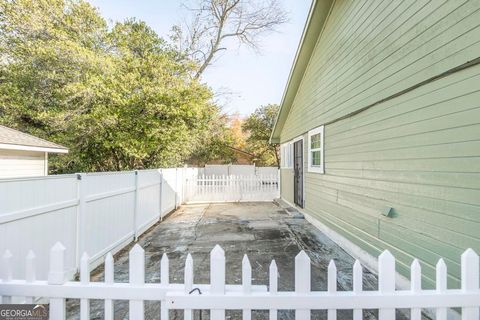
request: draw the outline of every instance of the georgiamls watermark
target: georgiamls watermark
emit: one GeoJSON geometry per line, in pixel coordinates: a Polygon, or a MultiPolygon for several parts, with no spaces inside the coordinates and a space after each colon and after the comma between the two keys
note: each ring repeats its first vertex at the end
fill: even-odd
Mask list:
{"type": "Polygon", "coordinates": [[[49,319],[49,304],[0,304],[0,320],[45,320],[49,319]]]}

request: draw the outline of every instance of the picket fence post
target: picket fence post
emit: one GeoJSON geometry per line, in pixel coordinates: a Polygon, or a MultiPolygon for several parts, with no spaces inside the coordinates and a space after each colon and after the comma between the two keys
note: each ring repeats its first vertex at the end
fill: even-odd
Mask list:
{"type": "Polygon", "coordinates": [[[216,192],[216,177],[214,173],[211,178],[210,185],[210,198],[214,201],[216,200],[216,196],[215,198],[216,192]]]}
{"type": "MultiPolygon", "coordinates": [[[[48,284],[53,285],[62,285],[66,282],[65,267],[65,248],[59,241],[50,249],[50,262],[48,278],[48,284]]],[[[50,298],[50,320],[64,320],[66,315],[65,304],[65,298],[50,298]]]]}
{"type": "MultiPolygon", "coordinates": [[[[210,267],[211,289],[212,294],[218,294],[225,295],[225,254],[223,249],[217,244],[211,252],[210,257],[210,267]]],[[[211,320],[225,320],[225,310],[219,309],[211,309],[211,320]]]]}
{"type": "MultiPolygon", "coordinates": [[[[163,253],[160,264],[161,269],[160,270],[160,277],[161,285],[164,286],[168,286],[169,284],[169,260],[167,254],[163,253]]],[[[165,301],[163,299],[161,302],[161,310],[160,319],[163,320],[167,320],[169,317],[169,312],[168,307],[165,301]]]]}
{"type": "MultiPolygon", "coordinates": [[[[361,264],[359,260],[356,260],[353,267],[353,292],[357,294],[363,291],[363,272],[361,264]]],[[[361,320],[362,318],[363,310],[361,309],[354,309],[353,312],[353,320],[361,320]]]]}
{"type": "MultiPolygon", "coordinates": [[[[25,279],[27,283],[33,283],[36,281],[36,277],[35,260],[36,256],[32,250],[29,250],[25,259],[25,279]]],[[[34,297],[30,296],[26,296],[25,299],[25,303],[32,304],[34,300],[34,297]]]]}
{"type": "MultiPolygon", "coordinates": [[[[462,254],[461,259],[461,287],[463,292],[474,292],[479,290],[479,257],[473,250],[469,248],[462,254]]],[[[479,319],[479,307],[463,307],[462,310],[462,320],[475,320],[479,319]]]]}
{"type": "Polygon", "coordinates": [[[210,182],[210,188],[209,195],[210,193],[210,198],[214,201],[217,199],[215,198],[216,192],[216,178],[215,174],[212,174],[210,182]]]}
{"type": "MultiPolygon", "coordinates": [[[[447,267],[443,259],[439,259],[439,260],[436,266],[436,291],[440,294],[446,292],[447,288],[447,267]]],[[[437,308],[436,311],[436,320],[446,320],[447,318],[447,308],[437,308]]]]}
{"type": "MultiPolygon", "coordinates": [[[[185,294],[190,294],[190,293],[193,288],[193,260],[191,255],[190,252],[187,256],[185,265],[184,274],[184,279],[185,291],[184,289],[185,294]]],[[[193,313],[192,309],[185,309],[184,312],[184,320],[192,320],[193,318],[193,313]]]]}
{"type": "MultiPolygon", "coordinates": [[[[272,295],[276,295],[278,290],[278,269],[275,260],[272,260],[272,261],[269,268],[269,293],[272,295]]],[[[277,320],[277,309],[270,309],[269,312],[269,319],[272,320],[277,320]]]]}
{"type": "MultiPolygon", "coordinates": [[[[306,253],[302,250],[295,258],[295,292],[301,294],[305,294],[311,292],[311,270],[310,259],[306,253]]],[[[310,314],[310,310],[306,309],[296,309],[295,312],[295,320],[310,320],[311,316],[310,314]]]]}
{"type": "MultiPolygon", "coordinates": [[[[243,293],[246,294],[252,293],[251,292],[252,270],[250,262],[247,255],[245,254],[242,261],[242,283],[243,293]]],[[[251,313],[252,313],[251,309],[243,309],[242,314],[243,312],[243,320],[251,320],[251,313]]]]}
{"type": "MultiPolygon", "coordinates": [[[[3,282],[7,283],[11,281],[13,277],[12,270],[12,258],[13,256],[11,252],[7,249],[4,253],[2,257],[3,270],[2,281],[3,282]]],[[[11,302],[11,296],[3,295],[4,296],[0,296],[1,299],[0,303],[6,304],[10,304],[11,302]]]]}
{"type": "MultiPolygon", "coordinates": [[[[114,260],[112,255],[110,252],[106,255],[105,260],[105,268],[104,275],[105,273],[104,282],[107,284],[113,284],[114,282],[114,260]]],[[[105,299],[104,304],[104,316],[105,320],[113,320],[114,318],[114,310],[113,301],[110,299],[105,299]]]]}
{"type": "MultiPolygon", "coordinates": [[[[415,258],[411,265],[411,275],[410,279],[411,283],[411,290],[413,293],[417,293],[417,294],[421,292],[421,267],[419,261],[415,258]]],[[[419,308],[412,308],[411,311],[411,320],[420,320],[421,318],[421,309],[419,308]]]]}
{"type": "MultiPolygon", "coordinates": [[[[144,285],[145,281],[145,254],[144,250],[140,245],[136,244],[129,253],[129,281],[130,285],[140,286],[144,285]]],[[[137,319],[141,320],[144,319],[144,301],[140,300],[129,300],[129,318],[137,320],[137,319]]]]}
{"type": "MultiPolygon", "coordinates": [[[[378,257],[378,287],[380,292],[388,294],[395,292],[395,259],[391,253],[387,249],[378,257]]],[[[379,308],[379,320],[395,320],[395,309],[387,308],[379,308]]]]}
{"type": "MultiPolygon", "coordinates": [[[[334,294],[337,290],[337,271],[336,266],[334,262],[334,260],[331,260],[328,267],[328,273],[327,288],[328,292],[334,294]]],[[[327,316],[328,320],[336,320],[337,316],[337,313],[335,309],[328,309],[327,314],[327,316]]]]}
{"type": "MultiPolygon", "coordinates": [[[[89,260],[89,257],[87,253],[83,253],[81,260],[80,271],[80,278],[81,284],[86,285],[88,285],[90,281],[89,260]]],[[[81,299],[80,302],[80,319],[83,320],[88,320],[90,317],[90,304],[89,299],[81,299]]]]}

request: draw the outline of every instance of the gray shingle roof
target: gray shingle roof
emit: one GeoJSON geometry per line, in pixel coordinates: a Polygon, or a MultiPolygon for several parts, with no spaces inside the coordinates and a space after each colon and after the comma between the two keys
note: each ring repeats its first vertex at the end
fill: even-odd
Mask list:
{"type": "MultiPolygon", "coordinates": [[[[68,150],[66,147],[45,140],[7,127],[0,125],[0,144],[12,145],[32,147],[46,148],[49,149],[60,149],[64,152],[68,150]]],[[[55,150],[50,151],[55,152],[55,150]]]]}

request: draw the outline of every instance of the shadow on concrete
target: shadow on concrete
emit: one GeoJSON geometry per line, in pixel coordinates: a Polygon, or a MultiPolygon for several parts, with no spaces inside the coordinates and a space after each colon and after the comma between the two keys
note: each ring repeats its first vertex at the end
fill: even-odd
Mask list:
{"type": "MultiPolygon", "coordinates": [[[[138,243],[145,249],[146,259],[146,282],[160,282],[160,259],[163,253],[167,253],[170,261],[170,283],[183,283],[183,269],[187,254],[191,252],[194,262],[194,283],[199,284],[209,283],[209,253],[217,243],[225,250],[227,267],[226,272],[227,284],[241,284],[241,261],[244,254],[248,254],[252,267],[252,283],[268,285],[268,271],[271,260],[276,259],[280,276],[278,284],[279,290],[294,290],[294,259],[300,250],[305,250],[312,260],[312,290],[327,290],[327,270],[330,260],[334,258],[338,271],[338,290],[352,290],[352,270],[354,259],[335,243],[305,220],[294,217],[286,211],[273,203],[223,203],[219,204],[184,205],[162,222],[154,226],[139,239],[138,243]]],[[[115,282],[128,282],[128,251],[133,243],[115,256],[115,282]]],[[[145,303],[146,319],[160,319],[160,303],[148,301],[145,303]]],[[[128,319],[128,301],[115,301],[115,319],[128,319]]],[[[377,286],[376,276],[365,269],[363,282],[364,290],[375,290],[377,286]]],[[[92,300],[91,305],[91,319],[103,319],[103,301],[92,300]]],[[[67,303],[68,319],[79,319],[79,301],[72,300],[67,303]]],[[[92,274],[91,281],[103,281],[103,267],[99,266],[92,274]]],[[[242,319],[241,310],[227,311],[227,319],[242,319]]],[[[279,319],[294,319],[294,311],[279,311],[279,319]]],[[[252,319],[268,319],[268,311],[254,311],[252,319]]],[[[352,310],[338,311],[338,319],[352,319],[352,310]]],[[[326,311],[312,311],[312,319],[327,319],[326,311]]],[[[364,319],[376,319],[377,312],[373,310],[364,310],[364,319]]],[[[183,319],[183,312],[170,310],[170,319],[183,319]]],[[[203,310],[201,320],[209,320],[209,311],[203,310]]],[[[194,312],[194,319],[200,319],[200,310],[194,312]]],[[[401,313],[397,313],[397,319],[405,318],[401,313]]]]}

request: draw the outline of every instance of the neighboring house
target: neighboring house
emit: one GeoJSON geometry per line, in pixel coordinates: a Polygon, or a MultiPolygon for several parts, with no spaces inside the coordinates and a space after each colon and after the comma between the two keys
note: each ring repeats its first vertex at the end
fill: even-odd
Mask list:
{"type": "Polygon", "coordinates": [[[10,128],[0,125],[0,178],[35,176],[43,176],[48,174],[48,153],[68,153],[68,149],[62,146],[39,138],[10,128]]]}
{"type": "Polygon", "coordinates": [[[434,286],[436,262],[443,256],[448,266],[449,285],[458,286],[460,282],[460,255],[468,246],[480,253],[480,1],[346,1],[316,0],[313,4],[283,98],[281,107],[271,139],[272,143],[281,143],[282,166],[281,173],[281,197],[295,206],[335,240],[341,242],[352,253],[372,263],[382,250],[389,249],[398,258],[397,271],[408,279],[413,256],[421,259],[425,286],[434,286]]]}

